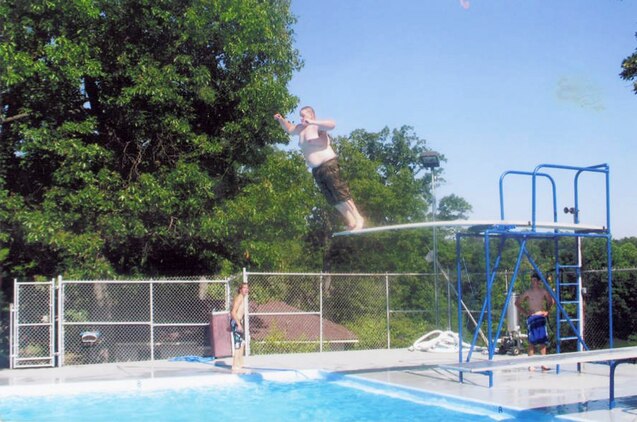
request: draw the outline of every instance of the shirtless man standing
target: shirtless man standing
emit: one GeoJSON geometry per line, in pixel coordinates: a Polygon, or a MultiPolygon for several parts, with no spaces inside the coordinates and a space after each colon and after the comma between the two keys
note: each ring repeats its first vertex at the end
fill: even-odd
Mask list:
{"type": "Polygon", "coordinates": [[[232,373],[243,373],[245,342],[245,333],[243,325],[245,312],[245,305],[246,297],[250,291],[247,283],[242,283],[238,289],[237,295],[235,296],[231,313],[231,325],[234,347],[234,351],[232,369],[232,373]]]}
{"type": "Polygon", "coordinates": [[[344,218],[349,230],[358,230],[363,228],[364,220],[359,213],[353,200],[347,183],[341,179],[337,156],[330,143],[330,138],[326,132],[335,128],[335,122],[331,120],[318,120],[312,107],[306,106],[300,110],[301,123],[296,126],[277,113],[274,117],[288,134],[294,134],[299,136],[299,144],[307,165],[312,169],[312,173],[319,188],[331,205],[335,206],[344,218]]]}
{"type": "MultiPolygon", "coordinates": [[[[531,277],[531,281],[532,287],[526,291],[516,299],[515,305],[521,314],[527,316],[528,339],[529,341],[528,355],[532,357],[535,353],[535,345],[539,346],[541,355],[546,355],[548,339],[548,333],[546,327],[549,311],[554,303],[554,299],[544,287],[538,274],[534,273],[531,277]]],[[[548,370],[548,367],[542,365],[542,370],[548,370]]]]}

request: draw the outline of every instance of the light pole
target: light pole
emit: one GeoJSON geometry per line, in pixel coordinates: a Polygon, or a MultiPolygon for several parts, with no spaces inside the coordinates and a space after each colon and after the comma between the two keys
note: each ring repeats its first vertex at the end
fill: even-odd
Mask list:
{"type": "MultiPolygon", "coordinates": [[[[424,168],[430,169],[431,173],[432,205],[432,221],[435,222],[436,220],[437,207],[435,189],[435,168],[440,167],[440,156],[438,152],[432,151],[427,151],[421,154],[421,162],[424,168]]],[[[437,229],[434,224],[433,231],[433,259],[434,281],[434,290],[435,312],[436,327],[439,327],[439,310],[438,287],[438,267],[437,234],[437,229]]]]}

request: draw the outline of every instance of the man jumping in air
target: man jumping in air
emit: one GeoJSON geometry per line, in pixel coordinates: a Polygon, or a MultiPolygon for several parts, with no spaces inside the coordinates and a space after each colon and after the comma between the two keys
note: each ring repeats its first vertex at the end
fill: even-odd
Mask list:
{"type": "Polygon", "coordinates": [[[340,168],[337,155],[331,145],[327,131],[335,129],[335,122],[331,120],[318,120],[312,107],[306,106],[300,110],[301,123],[294,125],[278,113],[273,116],[288,134],[294,134],[299,136],[299,144],[307,164],[312,170],[313,176],[319,188],[331,205],[335,206],[344,218],[349,230],[359,230],[363,228],[364,220],[359,213],[353,200],[347,183],[341,179],[340,168]]]}

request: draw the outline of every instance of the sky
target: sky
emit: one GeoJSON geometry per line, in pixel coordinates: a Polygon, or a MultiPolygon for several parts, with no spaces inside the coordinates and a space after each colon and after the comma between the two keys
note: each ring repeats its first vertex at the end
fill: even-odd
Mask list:
{"type": "MultiPolygon", "coordinates": [[[[620,78],[622,60],[637,51],[637,0],[291,0],[292,12],[298,20],[293,27],[295,43],[305,64],[288,85],[291,93],[299,98],[299,106],[313,105],[318,117],[336,120],[335,136],[348,136],[355,128],[374,132],[411,126],[417,136],[447,159],[442,164],[444,181],[435,189],[438,200],[453,193],[466,199],[473,207],[470,220],[500,220],[499,180],[506,171],[532,171],[540,164],[581,167],[606,164],[610,167],[609,194],[611,233],[615,239],[637,235],[637,98],[630,82],[620,78]]],[[[580,178],[577,186],[581,223],[606,226],[606,182],[603,174],[587,172],[580,178]]],[[[531,220],[531,177],[507,174],[503,182],[505,220],[531,220]]],[[[573,223],[573,215],[560,211],[574,206],[575,171],[548,168],[543,170],[555,180],[559,222],[573,223]]],[[[552,221],[553,209],[549,178],[541,177],[537,184],[537,221],[552,221]]],[[[298,123],[298,109],[287,117],[298,123]]],[[[290,148],[296,147],[297,139],[291,139],[290,148]]]]}

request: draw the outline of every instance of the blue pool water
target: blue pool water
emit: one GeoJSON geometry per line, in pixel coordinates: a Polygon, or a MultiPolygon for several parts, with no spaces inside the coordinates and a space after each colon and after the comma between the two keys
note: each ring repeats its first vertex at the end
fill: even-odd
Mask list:
{"type": "Polygon", "coordinates": [[[255,374],[243,377],[237,382],[168,389],[136,390],[120,392],[107,391],[76,394],[57,394],[25,395],[3,397],[0,403],[0,421],[44,421],[59,422],[89,421],[210,421],[214,420],[235,421],[389,421],[409,420],[480,421],[507,420],[553,420],[549,415],[536,412],[517,412],[490,405],[471,404],[418,391],[395,387],[347,376],[329,377],[291,382],[267,380],[255,374]]]}

